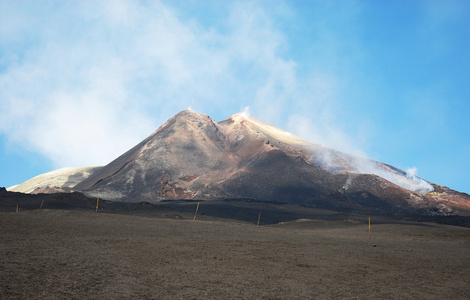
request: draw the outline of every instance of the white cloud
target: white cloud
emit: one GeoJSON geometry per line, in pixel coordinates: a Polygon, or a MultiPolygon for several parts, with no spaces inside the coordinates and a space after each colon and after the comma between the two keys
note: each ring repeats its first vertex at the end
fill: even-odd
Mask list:
{"type": "Polygon", "coordinates": [[[226,24],[227,32],[220,32],[213,28],[205,28],[194,21],[181,20],[170,8],[159,2],[106,1],[97,3],[85,1],[77,3],[56,3],[34,8],[23,10],[22,5],[15,2],[4,4],[13,21],[1,21],[1,37],[18,33],[18,37],[4,40],[0,51],[14,58],[2,62],[0,72],[0,93],[4,116],[0,121],[0,131],[16,144],[38,151],[53,161],[57,167],[105,164],[139,142],[177,111],[190,107],[204,113],[223,112],[226,116],[249,104],[259,117],[269,121],[279,117],[296,86],[295,63],[280,57],[280,49],[286,42],[282,34],[273,26],[270,16],[259,6],[250,3],[250,9],[238,4],[232,5],[226,24]],[[21,20],[28,20],[28,28],[23,27],[21,20]]]}

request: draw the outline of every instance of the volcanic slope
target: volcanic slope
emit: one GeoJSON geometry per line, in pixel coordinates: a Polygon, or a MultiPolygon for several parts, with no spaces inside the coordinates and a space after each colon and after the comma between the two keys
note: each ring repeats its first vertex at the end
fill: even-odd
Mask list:
{"type": "Polygon", "coordinates": [[[419,178],[406,176],[405,172],[384,164],[346,154],[323,146],[312,144],[293,135],[242,113],[236,114],[216,124],[210,117],[186,109],[170,119],[149,137],[124,154],[94,173],[74,187],[90,196],[130,202],[190,199],[204,200],[225,199],[251,199],[259,201],[282,203],[297,203],[305,206],[393,215],[429,215],[468,214],[470,201],[468,195],[430,184],[419,178]],[[430,194],[433,186],[439,189],[430,194]]]}
{"type": "Polygon", "coordinates": [[[18,185],[8,188],[8,191],[14,192],[29,193],[35,194],[40,193],[46,193],[69,192],[76,185],[101,168],[102,167],[80,167],[78,168],[64,168],[41,174],[18,185]]]}
{"type": "Polygon", "coordinates": [[[226,195],[220,191],[213,191],[206,189],[209,184],[224,181],[237,167],[237,159],[229,150],[225,136],[220,130],[220,126],[207,116],[188,110],[179,113],[169,120],[150,136],[130,150],[77,185],[74,189],[86,191],[91,195],[109,199],[122,199],[128,201],[157,201],[165,199],[190,199],[194,198],[207,199],[220,198],[226,195]]]}

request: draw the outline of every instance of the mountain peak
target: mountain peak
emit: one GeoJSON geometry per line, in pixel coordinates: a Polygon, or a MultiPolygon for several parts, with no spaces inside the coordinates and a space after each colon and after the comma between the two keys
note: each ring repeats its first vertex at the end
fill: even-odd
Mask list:
{"type": "Polygon", "coordinates": [[[181,111],[169,119],[168,118],[167,122],[160,126],[157,130],[153,135],[161,131],[163,131],[174,126],[181,126],[185,127],[191,124],[194,126],[198,126],[198,124],[206,123],[210,122],[211,123],[215,123],[209,116],[196,112],[191,109],[187,109],[181,111]]]}
{"type": "Polygon", "coordinates": [[[245,111],[234,114],[227,119],[231,119],[233,122],[238,123],[243,122],[241,121],[246,121],[251,119],[251,117],[248,112],[245,111]]]}
{"type": "Polygon", "coordinates": [[[178,113],[168,120],[176,119],[175,120],[183,119],[181,120],[193,120],[198,119],[196,120],[203,119],[210,119],[210,117],[206,115],[199,113],[191,109],[185,109],[187,110],[183,110],[178,113]]]}
{"type": "Polygon", "coordinates": [[[225,120],[219,123],[232,128],[240,125],[250,129],[252,131],[259,133],[261,132],[268,138],[274,139],[286,144],[289,144],[293,146],[302,146],[313,145],[313,144],[293,134],[259,120],[251,116],[246,112],[241,112],[231,116],[225,120]]]}

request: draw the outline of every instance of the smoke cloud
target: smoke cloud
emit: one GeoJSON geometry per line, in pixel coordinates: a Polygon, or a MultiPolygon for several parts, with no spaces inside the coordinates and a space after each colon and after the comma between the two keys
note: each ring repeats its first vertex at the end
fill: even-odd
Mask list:
{"type": "MultiPolygon", "coordinates": [[[[429,183],[417,176],[417,168],[415,167],[407,169],[406,172],[363,157],[355,156],[336,151],[332,149],[321,146],[315,146],[310,149],[313,154],[312,161],[318,166],[333,173],[369,174],[376,175],[385,179],[394,184],[406,189],[424,194],[428,193],[434,189],[429,183]]],[[[350,176],[343,189],[347,189],[351,183],[352,178],[350,176]]]]}

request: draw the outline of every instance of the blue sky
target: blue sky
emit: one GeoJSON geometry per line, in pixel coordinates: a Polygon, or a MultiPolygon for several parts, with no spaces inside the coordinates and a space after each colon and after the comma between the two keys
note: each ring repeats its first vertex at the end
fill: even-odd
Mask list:
{"type": "Polygon", "coordinates": [[[403,169],[417,167],[419,177],[470,194],[470,121],[470,3],[466,1],[227,1],[0,1],[0,186],[8,187],[59,167],[104,165],[142,140],[177,112],[187,108],[206,114],[218,121],[247,108],[252,116],[317,143],[384,162],[403,169]]]}

